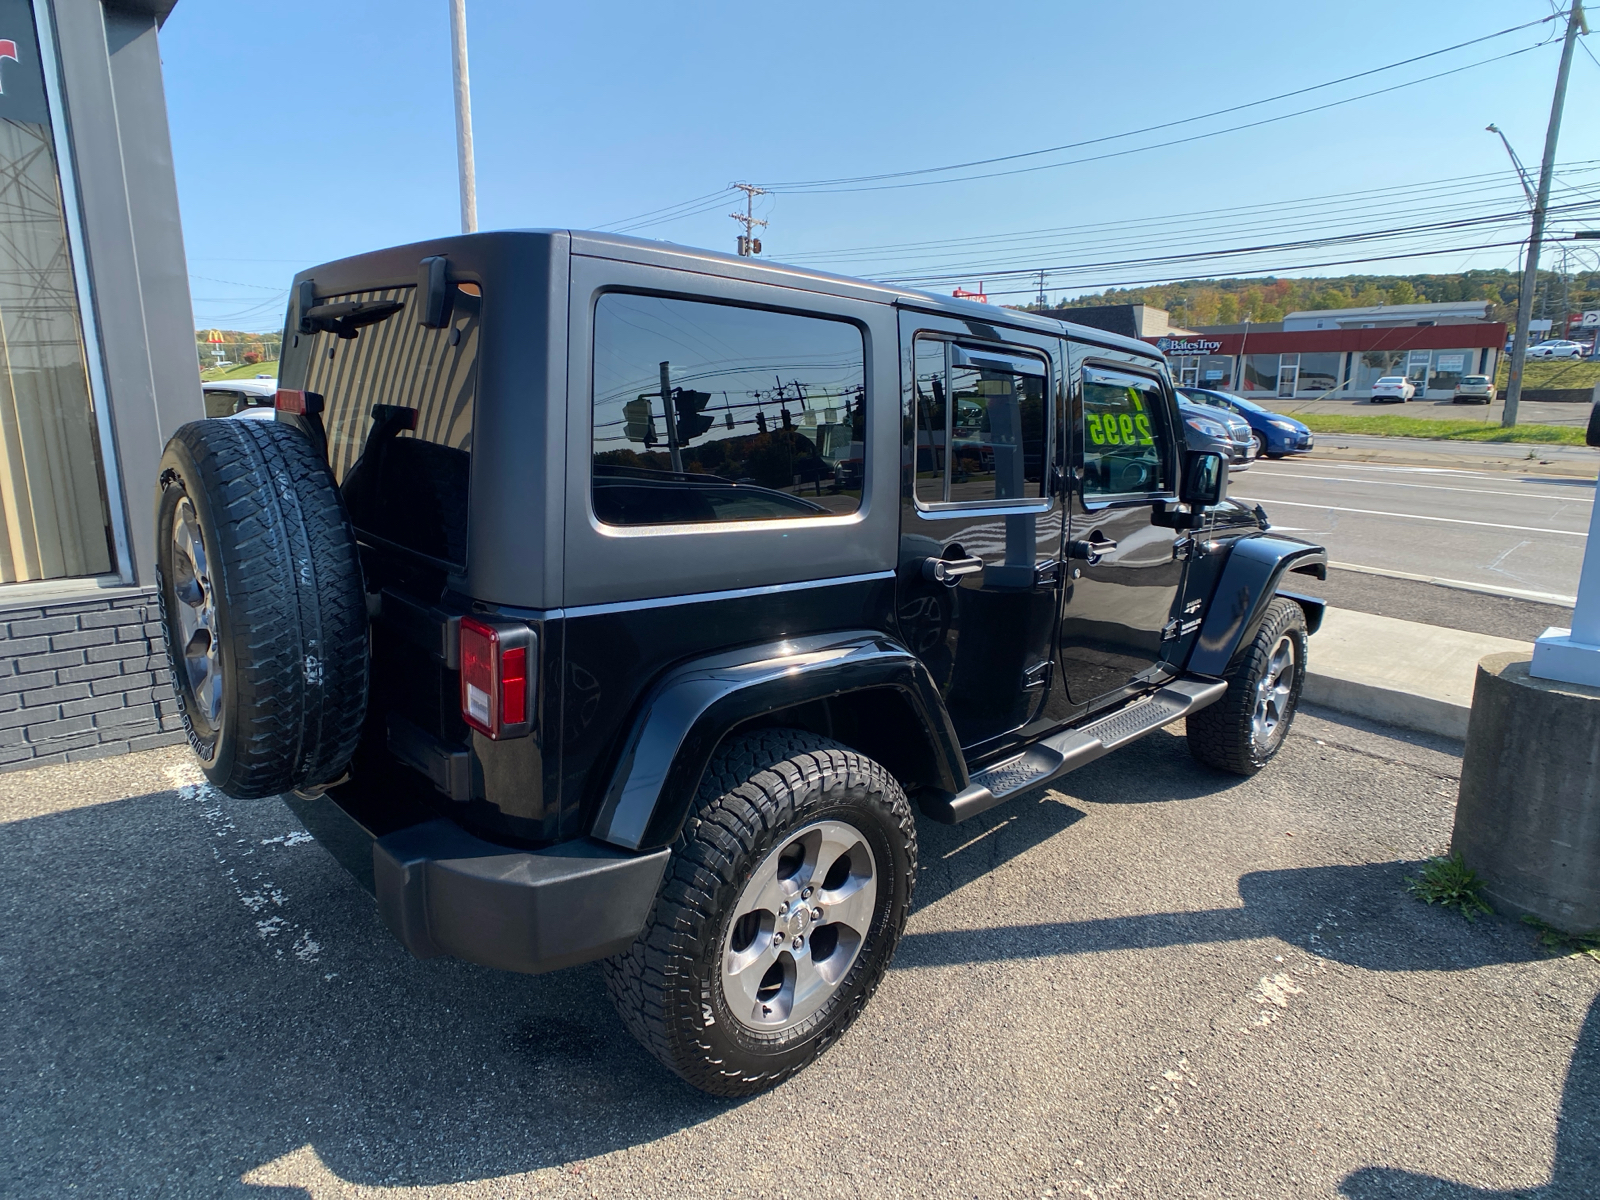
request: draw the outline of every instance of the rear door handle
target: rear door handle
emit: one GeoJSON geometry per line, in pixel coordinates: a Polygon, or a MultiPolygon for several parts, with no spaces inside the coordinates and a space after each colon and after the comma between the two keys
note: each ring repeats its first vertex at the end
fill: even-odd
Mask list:
{"type": "Polygon", "coordinates": [[[956,586],[962,576],[978,573],[984,569],[984,559],[973,557],[958,559],[926,558],[923,563],[922,575],[925,580],[944,584],[951,587],[956,586]]]}
{"type": "Polygon", "coordinates": [[[1096,530],[1088,540],[1074,541],[1070,543],[1069,554],[1071,558],[1084,560],[1091,566],[1098,564],[1103,554],[1116,549],[1119,544],[1114,540],[1105,538],[1096,530]]]}

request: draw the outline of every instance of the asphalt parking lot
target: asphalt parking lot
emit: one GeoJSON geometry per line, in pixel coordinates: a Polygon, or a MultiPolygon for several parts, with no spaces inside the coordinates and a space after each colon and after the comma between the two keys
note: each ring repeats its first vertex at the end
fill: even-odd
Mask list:
{"type": "Polygon", "coordinates": [[[406,956],[380,925],[372,906],[277,800],[233,801],[197,785],[183,750],[51,768],[0,778],[5,1129],[0,1188],[6,1195],[407,1197],[600,1196],[1116,1196],[1578,1197],[1600,1195],[1600,961],[1545,957],[1527,927],[1497,918],[1471,923],[1407,897],[1404,876],[1448,840],[1457,763],[1448,746],[1305,715],[1274,767],[1248,782],[1200,769],[1171,730],[1070,776],[1061,791],[1024,798],[958,828],[921,824],[923,875],[907,936],[883,988],[856,1027],[811,1070],[772,1093],[737,1103],[692,1093],[634,1046],[611,1011],[595,967],[530,978],[406,956]]]}

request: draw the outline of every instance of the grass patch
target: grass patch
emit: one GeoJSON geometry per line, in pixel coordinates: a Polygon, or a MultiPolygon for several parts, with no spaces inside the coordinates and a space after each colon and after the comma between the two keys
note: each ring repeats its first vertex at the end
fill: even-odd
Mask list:
{"type": "Polygon", "coordinates": [[[1536,917],[1528,915],[1522,918],[1523,922],[1535,928],[1538,932],[1537,940],[1542,949],[1554,956],[1569,956],[1586,955],[1600,961],[1600,931],[1583,934],[1569,934],[1553,927],[1536,917]]]}
{"type": "Polygon", "coordinates": [[[1456,909],[1469,921],[1493,911],[1481,895],[1482,881],[1473,870],[1467,867],[1458,854],[1445,857],[1436,857],[1426,860],[1420,874],[1408,878],[1406,887],[1411,894],[1429,904],[1456,909]]]}
{"type": "Polygon", "coordinates": [[[1439,420],[1392,415],[1356,416],[1299,412],[1294,415],[1316,433],[1339,434],[1357,434],[1495,443],[1527,443],[1581,446],[1585,444],[1585,428],[1530,424],[1508,428],[1482,420],[1439,420]]]}
{"type": "MultiPolygon", "coordinates": [[[[1529,360],[1524,364],[1523,389],[1589,389],[1600,382],[1600,362],[1569,360],[1529,360]]],[[[1509,380],[1509,355],[1502,355],[1497,369],[1496,380],[1502,397],[1509,380]]]]}
{"type": "Polygon", "coordinates": [[[220,371],[213,369],[201,369],[201,379],[206,382],[239,379],[250,379],[259,374],[266,374],[276,377],[278,366],[277,360],[253,364],[242,364],[220,371]]]}

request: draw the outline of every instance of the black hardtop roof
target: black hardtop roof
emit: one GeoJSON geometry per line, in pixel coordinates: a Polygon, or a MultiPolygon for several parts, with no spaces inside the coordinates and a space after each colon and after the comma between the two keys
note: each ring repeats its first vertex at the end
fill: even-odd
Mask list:
{"type": "Polygon", "coordinates": [[[293,282],[314,279],[318,298],[416,283],[420,259],[438,254],[450,258],[452,273],[486,277],[496,274],[496,265],[523,259],[532,245],[563,236],[570,239],[570,253],[635,262],[910,307],[982,324],[1006,326],[1053,335],[1069,333],[1075,338],[1159,360],[1164,356],[1147,342],[1017,309],[998,307],[767,260],[758,260],[672,243],[598,232],[551,229],[519,229],[459,235],[377,250],[326,262],[297,273],[293,282]]]}

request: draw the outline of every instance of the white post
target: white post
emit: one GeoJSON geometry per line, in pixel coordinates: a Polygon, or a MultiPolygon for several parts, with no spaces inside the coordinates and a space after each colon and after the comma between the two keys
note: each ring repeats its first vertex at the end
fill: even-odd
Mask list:
{"type": "Polygon", "coordinates": [[[453,53],[453,71],[462,233],[477,232],[477,218],[468,70],[465,0],[450,0],[453,53]]]}
{"type": "Polygon", "coordinates": [[[1600,688],[1600,494],[1592,510],[1571,630],[1551,627],[1536,641],[1530,672],[1535,677],[1600,688]]]}

